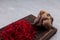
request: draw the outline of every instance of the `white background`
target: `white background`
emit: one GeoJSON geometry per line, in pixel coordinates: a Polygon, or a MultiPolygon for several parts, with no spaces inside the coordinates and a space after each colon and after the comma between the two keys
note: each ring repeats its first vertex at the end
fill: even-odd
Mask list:
{"type": "Polygon", "coordinates": [[[54,20],[53,26],[57,28],[58,29],[57,33],[49,40],[60,40],[60,0],[0,0],[0,29],[7,25],[11,23],[24,17],[30,14],[32,14],[36,16],[37,16],[40,10],[45,10],[45,9],[49,11],[52,16],[53,16],[54,20]]]}

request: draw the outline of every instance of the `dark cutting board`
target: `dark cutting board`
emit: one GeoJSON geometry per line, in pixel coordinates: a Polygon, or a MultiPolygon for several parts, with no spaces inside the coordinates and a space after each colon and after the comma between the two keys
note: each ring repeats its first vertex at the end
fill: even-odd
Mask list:
{"type": "MultiPolygon", "coordinates": [[[[34,37],[34,40],[49,40],[57,31],[57,29],[53,27],[51,28],[53,29],[47,30],[43,28],[40,29],[36,27],[38,30],[38,32],[35,36],[37,37],[34,37]]],[[[27,20],[33,23],[35,18],[37,18],[31,14],[27,16],[23,18],[21,18],[27,20]]],[[[5,27],[1,29],[0,28],[0,32],[5,28],[5,27]]],[[[21,20],[21,19],[20,18],[20,20],[21,20]]],[[[19,20],[18,19],[18,21],[19,21],[19,20]]],[[[17,22],[17,21],[16,20],[16,22],[17,22]]],[[[14,22],[13,21],[13,23],[14,23],[14,22]]],[[[1,37],[0,36],[0,38],[1,38],[1,37]]]]}

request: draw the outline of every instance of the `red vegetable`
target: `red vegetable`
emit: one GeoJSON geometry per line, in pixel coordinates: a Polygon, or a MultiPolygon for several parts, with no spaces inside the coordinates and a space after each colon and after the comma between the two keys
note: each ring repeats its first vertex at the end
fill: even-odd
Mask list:
{"type": "Polygon", "coordinates": [[[33,40],[34,38],[34,36],[37,32],[35,28],[30,24],[32,23],[26,20],[20,20],[7,26],[1,31],[3,32],[0,32],[0,37],[1,35],[2,40],[33,40]]]}

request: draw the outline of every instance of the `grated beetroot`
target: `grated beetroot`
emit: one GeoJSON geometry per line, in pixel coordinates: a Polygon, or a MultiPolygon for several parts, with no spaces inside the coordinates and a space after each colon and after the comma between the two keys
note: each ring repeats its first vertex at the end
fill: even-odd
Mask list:
{"type": "Polygon", "coordinates": [[[37,31],[36,30],[31,24],[32,23],[26,20],[20,20],[18,21],[13,23],[5,27],[0,33],[1,39],[4,40],[33,40],[35,35],[36,35],[37,31]]]}

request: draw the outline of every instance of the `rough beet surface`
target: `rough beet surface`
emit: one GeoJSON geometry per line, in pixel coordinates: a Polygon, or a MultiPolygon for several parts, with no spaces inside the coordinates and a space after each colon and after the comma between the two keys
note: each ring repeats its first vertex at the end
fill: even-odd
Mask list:
{"type": "Polygon", "coordinates": [[[35,35],[37,32],[35,28],[30,24],[32,23],[26,20],[20,20],[18,21],[13,23],[5,27],[2,31],[3,32],[0,32],[1,39],[4,40],[33,40],[35,35]]]}

